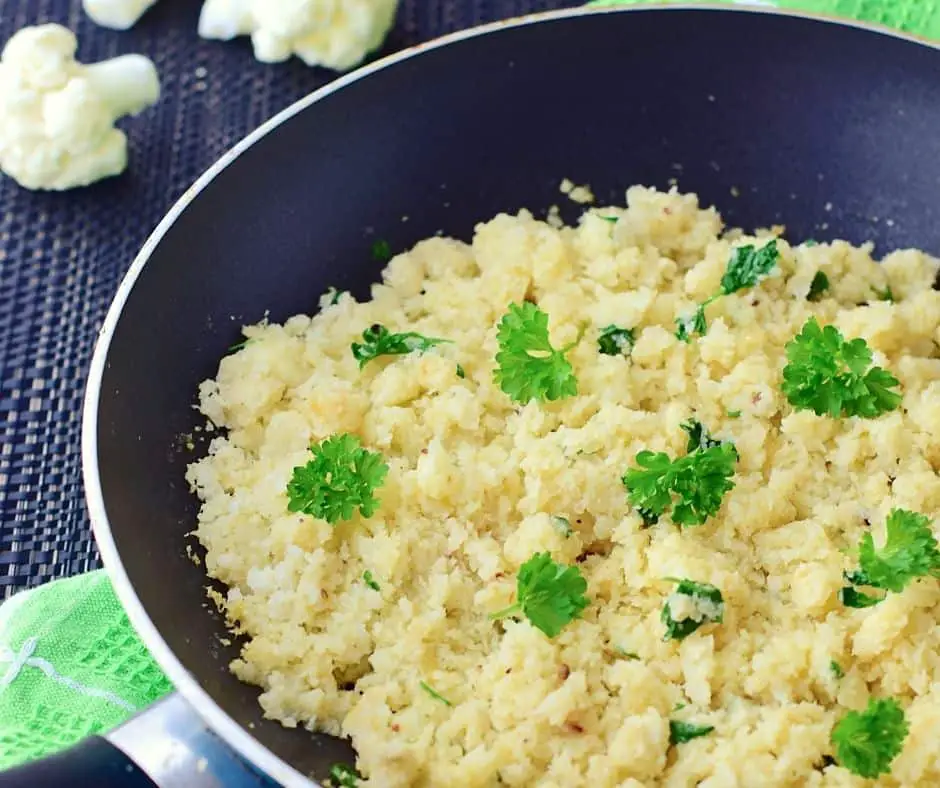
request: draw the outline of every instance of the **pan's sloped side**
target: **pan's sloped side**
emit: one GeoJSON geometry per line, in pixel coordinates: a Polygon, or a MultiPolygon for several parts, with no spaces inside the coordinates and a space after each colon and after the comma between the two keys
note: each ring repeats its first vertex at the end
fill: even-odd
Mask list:
{"type": "Polygon", "coordinates": [[[119,295],[92,370],[86,413],[85,456],[90,505],[104,556],[133,620],[181,690],[247,755],[288,780],[292,774],[276,758],[321,777],[338,754],[328,740],[261,720],[255,689],[239,684],[224,668],[236,652],[220,643],[222,625],[206,608],[203,571],[184,556],[184,536],[193,528],[196,506],[182,478],[192,455],[180,446],[198,423],[192,405],[199,382],[211,376],[241,323],[311,311],[329,285],[365,294],[379,272],[368,250],[377,236],[399,249],[439,231],[467,238],[475,223],[503,210],[543,209],[560,200],[556,187],[563,176],[590,183],[601,199],[622,200],[622,188],[637,182],[665,187],[673,177],[744,226],[787,223],[793,238],[843,236],[855,242],[874,239],[882,249],[913,245],[940,253],[940,56],[933,48],[881,33],[793,16],[725,10],[657,9],[602,13],[572,12],[517,26],[496,26],[378,67],[365,79],[352,78],[279,119],[204,180],[151,241],[119,295]]]}

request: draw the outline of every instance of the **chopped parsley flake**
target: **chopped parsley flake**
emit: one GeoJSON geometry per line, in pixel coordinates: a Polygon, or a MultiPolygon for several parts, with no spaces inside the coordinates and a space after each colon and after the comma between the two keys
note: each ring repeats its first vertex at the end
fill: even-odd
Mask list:
{"type": "Polygon", "coordinates": [[[687,452],[693,452],[699,449],[707,449],[716,446],[722,445],[722,441],[717,440],[712,437],[702,423],[695,419],[691,419],[680,424],[680,428],[689,435],[687,447],[687,452]]]}
{"type": "Polygon", "coordinates": [[[878,604],[884,600],[885,596],[873,596],[859,591],[855,588],[851,586],[846,586],[839,590],[838,598],[843,605],[850,608],[861,609],[871,607],[878,604]]]}
{"type": "Polygon", "coordinates": [[[551,523],[554,528],[566,538],[571,536],[573,532],[570,522],[566,517],[554,515],[551,518],[551,523]]]}
{"type": "Polygon", "coordinates": [[[613,651],[619,657],[633,661],[637,661],[641,659],[637,653],[628,651],[618,645],[613,647],[613,651]]]}
{"type": "Polygon", "coordinates": [[[777,246],[777,241],[775,238],[760,248],[749,245],[736,248],[733,253],[721,282],[721,290],[720,295],[730,295],[744,289],[754,287],[776,267],[780,256],[777,246]]]}
{"type": "Polygon", "coordinates": [[[818,301],[830,288],[830,283],[826,274],[821,271],[817,271],[810,285],[809,291],[807,295],[807,300],[812,301],[818,301]]]}
{"type": "Polygon", "coordinates": [[[717,298],[713,297],[702,304],[698,305],[694,312],[689,315],[677,318],[675,322],[677,327],[676,336],[680,341],[689,342],[694,334],[704,335],[707,330],[707,324],[705,314],[705,308],[717,298]]]}
{"type": "Polygon", "coordinates": [[[880,290],[876,288],[874,292],[879,300],[882,301],[894,303],[896,299],[890,286],[887,286],[884,290],[880,290]]]}
{"type": "Polygon", "coordinates": [[[661,619],[666,627],[666,639],[681,640],[695,632],[706,623],[722,623],[724,611],[724,601],[720,590],[709,584],[696,582],[686,579],[681,579],[676,589],[667,599],[661,613],[661,619]]]}
{"type": "Polygon", "coordinates": [[[323,299],[321,299],[321,304],[325,298],[329,306],[337,305],[344,294],[348,294],[348,291],[343,291],[339,290],[334,287],[330,287],[325,294],[323,299]]]}
{"type": "Polygon", "coordinates": [[[704,736],[714,731],[714,726],[708,725],[699,725],[673,720],[669,720],[670,738],[670,744],[675,745],[687,742],[693,739],[704,736]]]}
{"type": "Polygon", "coordinates": [[[449,707],[454,706],[451,702],[435,690],[428,684],[422,680],[420,683],[421,688],[429,695],[433,698],[443,703],[449,707]]]}
{"type": "Polygon", "coordinates": [[[343,763],[338,763],[333,765],[330,769],[329,777],[334,788],[357,788],[360,779],[362,779],[354,767],[343,763]]]}
{"type": "Polygon", "coordinates": [[[616,356],[621,355],[628,355],[635,343],[635,333],[633,329],[623,328],[613,325],[609,325],[601,330],[598,339],[598,348],[600,353],[604,355],[616,356]]]}
{"type": "Polygon", "coordinates": [[[372,256],[375,261],[384,263],[389,261],[392,259],[393,255],[390,243],[386,240],[381,239],[374,242],[372,246],[372,256]]]}

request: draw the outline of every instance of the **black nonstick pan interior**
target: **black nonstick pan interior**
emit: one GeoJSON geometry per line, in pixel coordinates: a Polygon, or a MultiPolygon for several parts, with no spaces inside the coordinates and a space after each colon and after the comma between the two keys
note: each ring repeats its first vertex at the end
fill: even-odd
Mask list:
{"type": "Polygon", "coordinates": [[[720,209],[730,223],[747,227],[787,224],[789,238],[873,240],[881,252],[912,245],[940,254],[940,52],[930,47],[867,29],[772,13],[661,8],[551,17],[517,26],[505,25],[399,60],[310,104],[271,130],[221,171],[189,204],[158,243],[129,296],[115,331],[102,379],[97,437],[101,485],[111,529],[130,581],[156,627],[183,664],[224,710],[299,771],[323,777],[338,751],[304,731],[289,731],[261,719],[254,688],[240,684],[225,668],[237,649],[221,645],[222,624],[205,603],[205,576],[185,555],[185,534],[195,526],[195,503],[182,477],[193,454],[181,439],[200,424],[192,407],[198,383],[212,374],[243,323],[314,310],[320,294],[331,285],[364,296],[379,272],[369,247],[380,236],[397,251],[439,231],[467,239],[479,220],[524,207],[540,211],[563,201],[557,190],[562,176],[591,185],[601,201],[622,202],[625,186],[638,183],[667,187],[672,179],[720,209]]]}

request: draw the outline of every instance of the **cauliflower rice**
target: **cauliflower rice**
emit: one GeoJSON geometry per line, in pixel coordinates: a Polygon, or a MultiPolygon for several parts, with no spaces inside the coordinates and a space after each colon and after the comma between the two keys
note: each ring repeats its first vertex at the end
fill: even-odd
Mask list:
{"type": "Polygon", "coordinates": [[[589,209],[577,227],[553,228],[524,211],[479,225],[471,244],[436,237],[393,259],[366,304],[345,295],[315,316],[247,327],[247,346],[222,360],[216,377],[200,388],[200,410],[225,432],[187,474],[202,503],[196,535],[206,549],[206,571],[229,587],[220,604],[246,643],[230,669],[241,679],[261,687],[260,704],[273,720],[351,738],[365,786],[592,786],[940,786],[940,588],[933,578],[917,581],[872,609],[848,610],[836,598],[868,521],[880,545],[887,512],[901,506],[936,519],[940,513],[940,294],[932,288],[940,262],[916,251],[896,252],[877,265],[869,247],[780,243],[776,272],[753,289],[720,299],[709,308],[709,331],[687,344],[676,339],[674,320],[717,290],[732,247],[750,236],[724,231],[720,217],[691,196],[634,187],[627,194],[628,208],[589,209]],[[902,407],[877,419],[821,417],[791,408],[780,388],[785,346],[811,315],[869,343],[876,360],[901,380],[902,407]],[[678,425],[693,415],[740,451],[732,490],[706,525],[680,529],[667,517],[648,529],[628,502],[621,477],[641,449],[682,455],[687,437],[678,425]],[[294,468],[308,462],[310,445],[340,431],[355,434],[390,465],[376,515],[335,525],[287,509],[286,485],[294,468]],[[530,298],[548,313],[554,347],[574,341],[585,321],[589,332],[569,354],[579,384],[576,398],[517,406],[493,381],[497,324],[509,304],[530,298]],[[492,622],[487,614],[512,604],[519,565],[541,550],[565,565],[579,562],[592,604],[552,640],[524,619],[492,622]],[[888,776],[866,781],[829,761],[831,728],[848,709],[863,709],[870,695],[895,697],[904,708],[911,730],[888,776]],[[724,623],[707,625],[683,641],[665,640],[659,613],[674,587],[667,577],[686,577],[721,588],[725,602],[724,623]],[[374,323],[455,341],[425,353],[377,359],[360,371],[349,347],[374,323]],[[599,355],[596,330],[611,323],[638,329],[631,356],[599,355]],[[669,719],[715,726],[708,736],[670,747],[669,719]],[[825,271],[833,287],[818,303],[805,299],[815,272],[825,271]],[[570,520],[570,537],[552,525],[553,515],[570,520]],[[871,294],[888,286],[896,302],[878,301],[871,294]],[[450,707],[421,689],[422,681],[451,702],[450,707]],[[380,585],[378,593],[361,581],[367,569],[380,585]]]}

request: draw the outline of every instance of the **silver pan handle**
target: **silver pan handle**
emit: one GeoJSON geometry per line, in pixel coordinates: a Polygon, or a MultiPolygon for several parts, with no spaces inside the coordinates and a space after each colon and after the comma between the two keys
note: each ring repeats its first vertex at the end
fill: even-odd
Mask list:
{"type": "Polygon", "coordinates": [[[174,788],[181,786],[196,788],[276,788],[276,784],[244,761],[209,728],[187,702],[178,694],[174,693],[161,700],[107,735],[108,741],[120,750],[146,774],[158,788],[174,788]]]}
{"type": "Polygon", "coordinates": [[[276,784],[239,757],[209,729],[188,703],[177,694],[170,694],[103,737],[91,737],[73,748],[57,755],[0,773],[0,788],[178,788],[278,788],[276,784]]]}

